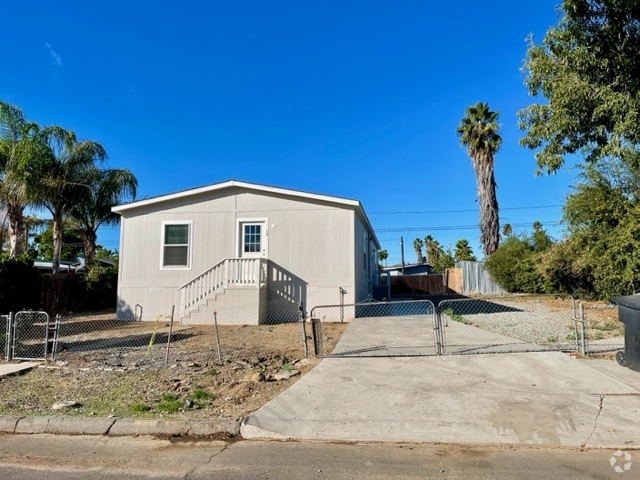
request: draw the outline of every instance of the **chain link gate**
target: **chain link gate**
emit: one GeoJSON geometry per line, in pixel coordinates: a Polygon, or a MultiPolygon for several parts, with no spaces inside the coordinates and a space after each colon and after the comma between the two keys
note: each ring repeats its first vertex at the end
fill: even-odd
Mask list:
{"type": "Polygon", "coordinates": [[[581,337],[578,326],[579,321],[577,317],[573,300],[569,297],[522,297],[512,296],[446,300],[439,302],[436,314],[436,323],[441,327],[436,330],[442,335],[441,343],[443,347],[441,354],[456,355],[498,353],[558,351],[568,352],[579,350],[581,337]]]}
{"type": "Polygon", "coordinates": [[[7,360],[41,360],[46,361],[49,350],[49,339],[50,329],[49,316],[46,312],[38,311],[20,311],[10,316],[8,340],[10,344],[7,360]]]}
{"type": "Polygon", "coordinates": [[[435,305],[430,300],[417,300],[400,302],[377,302],[373,301],[355,304],[316,306],[311,310],[312,334],[315,355],[322,357],[362,357],[415,356],[438,355],[442,348],[438,341],[442,337],[436,330],[435,305]],[[340,338],[341,325],[349,324],[340,338]]]}

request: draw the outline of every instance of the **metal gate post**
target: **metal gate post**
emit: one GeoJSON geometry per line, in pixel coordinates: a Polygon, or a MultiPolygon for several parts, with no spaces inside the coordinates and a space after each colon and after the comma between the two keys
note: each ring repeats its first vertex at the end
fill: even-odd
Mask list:
{"type": "Polygon", "coordinates": [[[53,330],[53,338],[51,354],[51,361],[53,362],[55,361],[58,345],[59,334],[61,322],[61,314],[56,314],[54,326],[51,330],[53,330]]]}
{"type": "Polygon", "coordinates": [[[308,350],[307,339],[304,307],[301,301],[298,306],[299,310],[299,320],[301,324],[301,333],[305,358],[309,357],[308,356],[308,350]]]}
{"type": "Polygon", "coordinates": [[[13,327],[12,329],[13,319],[13,312],[9,312],[11,313],[7,316],[7,322],[5,328],[5,350],[4,354],[7,361],[12,361],[12,340],[13,336],[12,333],[13,327]]]}
{"type": "Polygon", "coordinates": [[[587,350],[586,347],[586,334],[585,319],[584,310],[582,302],[580,302],[579,305],[580,327],[581,339],[581,351],[582,355],[586,355],[587,350]]]}
{"type": "Polygon", "coordinates": [[[14,356],[15,350],[15,316],[13,312],[10,312],[9,325],[9,336],[10,342],[9,347],[8,358],[7,356],[8,361],[12,361],[14,356]]]}
{"type": "Polygon", "coordinates": [[[442,329],[442,321],[441,308],[437,307],[434,314],[434,332],[436,351],[437,356],[443,355],[444,351],[442,329]]]}

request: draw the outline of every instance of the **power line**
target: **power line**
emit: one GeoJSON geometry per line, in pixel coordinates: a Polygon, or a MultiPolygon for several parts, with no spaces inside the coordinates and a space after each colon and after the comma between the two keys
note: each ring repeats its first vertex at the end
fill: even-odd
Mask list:
{"type": "MultiPolygon", "coordinates": [[[[475,229],[479,228],[478,224],[474,224],[470,225],[451,225],[416,227],[394,227],[375,229],[376,232],[392,233],[393,232],[406,232],[429,231],[467,230],[475,229]]],[[[522,227],[531,226],[533,222],[523,222],[519,223],[509,223],[513,227],[522,227]]],[[[555,224],[559,221],[552,221],[548,220],[540,222],[543,224],[555,224]]]]}
{"type": "MultiPolygon", "coordinates": [[[[466,209],[462,210],[436,210],[414,211],[389,211],[369,212],[368,215],[383,215],[406,214],[428,214],[461,213],[478,212],[478,209],[466,209]]],[[[527,210],[551,208],[555,208],[562,207],[559,203],[558,205],[548,205],[532,206],[510,207],[500,208],[499,211],[508,210],[527,210]]]]}

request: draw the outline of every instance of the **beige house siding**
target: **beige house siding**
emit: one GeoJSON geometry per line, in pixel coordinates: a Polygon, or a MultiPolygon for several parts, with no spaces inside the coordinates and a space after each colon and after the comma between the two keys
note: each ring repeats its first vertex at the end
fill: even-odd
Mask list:
{"type": "MultiPolygon", "coordinates": [[[[180,301],[178,288],[225,258],[237,257],[239,250],[239,222],[245,219],[265,219],[268,239],[268,261],[267,303],[264,314],[269,321],[295,319],[298,302],[302,302],[308,312],[316,305],[340,303],[340,286],[348,291],[343,301],[349,304],[367,297],[368,282],[363,264],[364,239],[367,229],[353,207],[333,203],[253,190],[235,186],[216,191],[193,195],[122,211],[120,250],[119,295],[118,310],[121,317],[133,316],[142,306],[144,319],[154,319],[159,314],[169,314],[173,305],[180,301]],[[161,269],[162,224],[168,221],[191,222],[191,264],[189,269],[161,269]]],[[[257,302],[250,292],[246,297],[246,302],[257,302]]]]}

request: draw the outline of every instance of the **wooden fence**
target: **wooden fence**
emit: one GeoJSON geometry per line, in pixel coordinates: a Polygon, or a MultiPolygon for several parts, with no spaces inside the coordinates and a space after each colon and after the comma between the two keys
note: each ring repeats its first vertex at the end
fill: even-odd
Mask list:
{"type": "Polygon", "coordinates": [[[462,292],[462,270],[455,268],[450,268],[443,274],[409,275],[404,275],[390,276],[391,282],[391,295],[426,294],[436,295],[445,294],[458,294],[462,292]]]}
{"type": "Polygon", "coordinates": [[[444,275],[440,274],[430,274],[426,275],[405,275],[391,276],[391,295],[416,294],[441,294],[446,293],[445,280],[444,275]]]}

